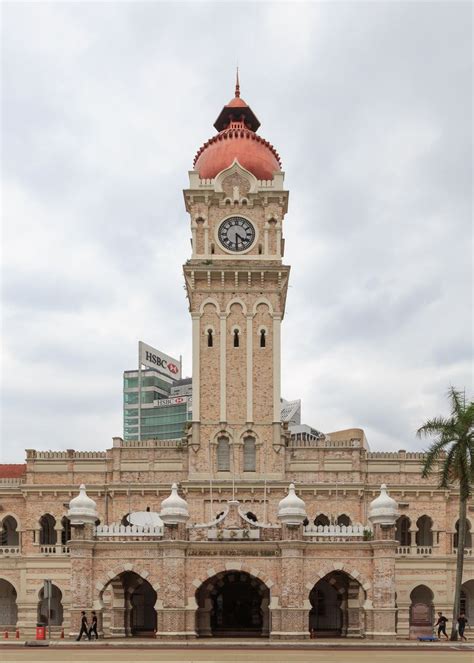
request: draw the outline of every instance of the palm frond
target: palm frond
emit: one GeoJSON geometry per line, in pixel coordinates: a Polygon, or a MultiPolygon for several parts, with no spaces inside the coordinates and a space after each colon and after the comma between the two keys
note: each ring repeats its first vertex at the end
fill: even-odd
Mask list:
{"type": "Polygon", "coordinates": [[[442,436],[439,440],[435,441],[425,453],[425,457],[423,465],[422,473],[422,477],[425,478],[433,471],[434,464],[440,457],[445,450],[445,447],[449,444],[450,440],[443,437],[442,436]]]}
{"type": "Polygon", "coordinates": [[[458,390],[451,386],[449,390],[447,395],[452,404],[451,412],[453,416],[457,417],[464,411],[465,407],[465,393],[458,390]]]}
{"type": "Polygon", "coordinates": [[[456,452],[457,447],[453,444],[446,457],[443,462],[442,469],[440,475],[439,488],[448,488],[453,472],[453,464],[456,452]]]}
{"type": "Polygon", "coordinates": [[[438,435],[444,432],[448,427],[452,427],[453,423],[453,420],[442,417],[437,417],[428,420],[417,430],[416,434],[418,438],[430,436],[438,435]]]}

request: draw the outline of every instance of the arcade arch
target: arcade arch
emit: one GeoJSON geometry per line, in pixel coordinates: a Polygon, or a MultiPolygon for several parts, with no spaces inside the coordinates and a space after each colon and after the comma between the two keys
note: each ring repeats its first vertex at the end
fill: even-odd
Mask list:
{"type": "Polygon", "coordinates": [[[17,593],[15,587],[8,581],[4,579],[0,579],[0,626],[16,626],[17,620],[17,593]]]}
{"type": "Polygon", "coordinates": [[[157,628],[157,615],[156,611],[157,593],[149,581],[132,571],[125,571],[113,577],[102,590],[99,597],[102,614],[102,628],[105,636],[127,637],[136,636],[144,637],[154,636],[157,628]]]}
{"type": "Polygon", "coordinates": [[[196,599],[198,606],[196,613],[196,630],[198,637],[268,637],[270,629],[269,609],[270,599],[270,591],[263,581],[247,572],[236,570],[219,573],[202,583],[196,592],[196,599]]]}
{"type": "Polygon", "coordinates": [[[410,637],[413,638],[423,635],[431,635],[434,622],[434,596],[432,590],[425,585],[419,585],[414,588],[410,594],[410,613],[409,617],[410,637]]]}
{"type": "Polygon", "coordinates": [[[311,590],[309,596],[311,607],[309,614],[309,631],[320,637],[344,637],[349,635],[353,637],[362,637],[365,631],[365,611],[363,607],[365,599],[365,592],[361,584],[344,571],[332,571],[318,581],[311,590]]]}
{"type": "Polygon", "coordinates": [[[19,546],[19,537],[18,524],[16,519],[12,515],[8,515],[3,519],[2,524],[0,546],[19,546]]]}
{"type": "MultiPolygon", "coordinates": [[[[53,625],[61,626],[63,622],[63,616],[62,593],[60,589],[54,584],[52,586],[52,593],[50,601],[50,624],[53,625]]],[[[43,624],[48,624],[48,599],[44,598],[44,587],[38,593],[37,622],[43,624]]]]}
{"type": "Polygon", "coordinates": [[[471,624],[474,622],[474,578],[463,583],[461,590],[460,611],[464,611],[468,620],[468,623],[471,624]]]}

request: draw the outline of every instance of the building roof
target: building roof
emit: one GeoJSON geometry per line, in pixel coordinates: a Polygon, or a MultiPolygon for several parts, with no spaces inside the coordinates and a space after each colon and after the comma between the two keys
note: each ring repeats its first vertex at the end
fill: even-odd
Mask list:
{"type": "Polygon", "coordinates": [[[191,377],[187,377],[185,378],[184,378],[177,380],[174,381],[173,387],[190,384],[192,384],[192,379],[191,377]]]}
{"type": "Polygon", "coordinates": [[[212,137],[200,148],[195,157],[193,164],[202,179],[212,179],[220,172],[233,164],[235,159],[244,168],[253,174],[259,180],[272,180],[275,172],[281,170],[280,156],[271,144],[256,133],[260,123],[249,106],[240,96],[240,87],[237,79],[235,97],[224,107],[214,125],[219,133],[212,137]]]}
{"type": "Polygon", "coordinates": [[[26,473],[26,464],[0,464],[0,478],[19,478],[23,477],[26,473]]]}

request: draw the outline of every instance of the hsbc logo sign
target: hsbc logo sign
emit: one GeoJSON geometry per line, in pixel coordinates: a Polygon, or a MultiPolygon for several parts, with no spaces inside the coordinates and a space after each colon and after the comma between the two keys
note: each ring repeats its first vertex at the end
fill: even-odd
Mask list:
{"type": "Polygon", "coordinates": [[[178,360],[171,357],[140,341],[139,344],[139,366],[144,365],[151,368],[155,368],[165,375],[179,380],[181,376],[181,362],[178,360]]]}
{"type": "Polygon", "coordinates": [[[165,399],[160,399],[154,402],[154,407],[167,407],[179,405],[186,404],[188,400],[187,397],[177,396],[178,397],[173,397],[165,399]]]}
{"type": "Polygon", "coordinates": [[[167,371],[175,375],[179,372],[179,367],[175,363],[171,362],[167,362],[167,360],[160,356],[147,351],[145,354],[146,361],[157,366],[161,367],[167,371]]]}

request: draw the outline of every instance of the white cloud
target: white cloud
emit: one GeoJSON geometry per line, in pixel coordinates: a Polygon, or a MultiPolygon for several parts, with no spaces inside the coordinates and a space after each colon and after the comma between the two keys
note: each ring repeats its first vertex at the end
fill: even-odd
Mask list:
{"type": "Polygon", "coordinates": [[[283,335],[283,395],[303,398],[304,420],[325,431],[352,426],[364,427],[373,449],[415,448],[414,430],[424,419],[444,410],[444,393],[451,383],[472,393],[471,134],[470,7],[457,3],[376,3],[9,3],[3,7],[3,304],[3,358],[2,435],[4,460],[20,462],[24,447],[102,449],[122,430],[121,373],[136,363],[136,341],[141,338],[175,356],[183,353],[186,374],[191,370],[190,322],[180,266],[189,256],[189,224],[181,196],[195,152],[213,133],[212,123],[233,92],[234,66],[240,66],[242,93],[262,122],[261,134],[275,144],[281,155],[291,194],[285,229],[287,262],[293,265],[283,335]]]}

